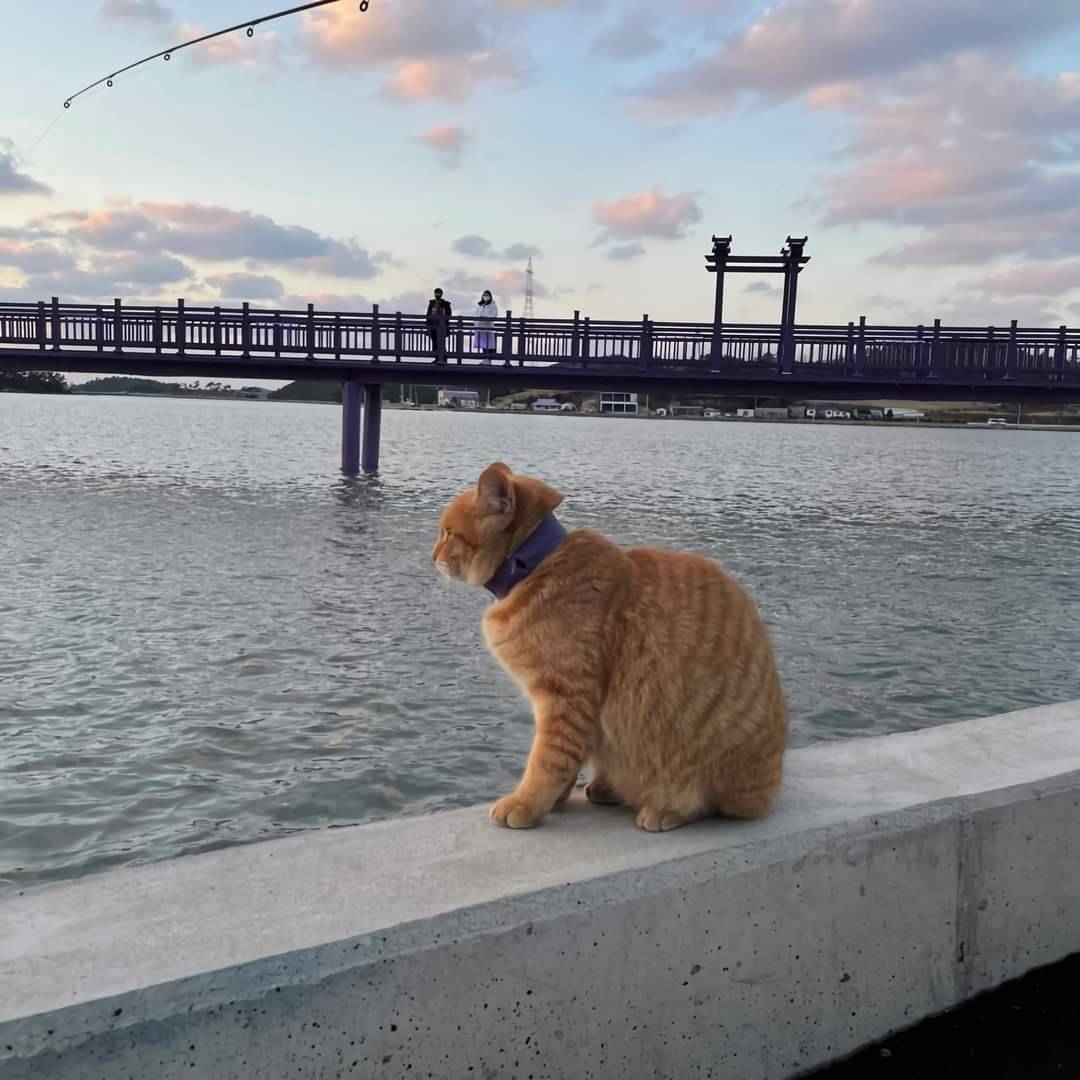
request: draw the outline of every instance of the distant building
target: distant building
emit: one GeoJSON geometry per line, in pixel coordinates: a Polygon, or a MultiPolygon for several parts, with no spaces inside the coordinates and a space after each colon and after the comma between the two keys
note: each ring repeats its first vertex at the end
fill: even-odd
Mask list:
{"type": "Polygon", "coordinates": [[[469,390],[439,388],[437,402],[439,407],[475,409],[479,407],[480,399],[478,392],[469,390]]]}
{"type": "Polygon", "coordinates": [[[620,392],[602,392],[600,396],[600,412],[616,414],[638,414],[638,393],[620,392]]]}
{"type": "Polygon", "coordinates": [[[542,398],[534,401],[531,409],[535,412],[556,412],[560,411],[560,404],[553,398],[542,398]]]}
{"type": "Polygon", "coordinates": [[[818,420],[842,420],[851,419],[851,410],[840,406],[818,403],[805,409],[804,413],[805,419],[818,420]]]}
{"type": "Polygon", "coordinates": [[[786,420],[790,418],[787,407],[762,407],[754,410],[753,412],[755,419],[786,420]]]}

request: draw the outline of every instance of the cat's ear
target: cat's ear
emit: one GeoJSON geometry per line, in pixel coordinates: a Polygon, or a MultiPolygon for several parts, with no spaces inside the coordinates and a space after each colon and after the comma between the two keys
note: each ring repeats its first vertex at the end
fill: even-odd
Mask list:
{"type": "Polygon", "coordinates": [[[510,470],[499,462],[491,466],[482,473],[477,485],[477,504],[485,513],[502,516],[512,513],[515,507],[515,492],[510,470]]]}
{"type": "Polygon", "coordinates": [[[500,471],[507,476],[512,476],[513,473],[509,466],[508,466],[502,462],[495,462],[488,468],[500,471]]]}

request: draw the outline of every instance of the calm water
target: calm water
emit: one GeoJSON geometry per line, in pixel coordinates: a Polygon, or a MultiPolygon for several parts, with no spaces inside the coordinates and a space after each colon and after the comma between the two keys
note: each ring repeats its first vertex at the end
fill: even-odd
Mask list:
{"type": "Polygon", "coordinates": [[[564,522],[601,528],[618,541],[685,547],[717,557],[752,589],[772,626],[799,743],[932,725],[1080,696],[1080,437],[1069,434],[838,428],[388,412],[384,421],[384,477],[347,483],[336,476],[340,413],[325,406],[0,396],[0,888],[282,834],[487,801],[513,784],[531,734],[527,709],[484,650],[478,629],[485,596],[440,583],[428,560],[440,507],[496,458],[543,475],[567,494],[564,522]]]}

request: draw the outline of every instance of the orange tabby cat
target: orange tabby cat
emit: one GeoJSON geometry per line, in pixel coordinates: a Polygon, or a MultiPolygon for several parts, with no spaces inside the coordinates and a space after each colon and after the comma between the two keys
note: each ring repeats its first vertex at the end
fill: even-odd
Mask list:
{"type": "Polygon", "coordinates": [[[516,791],[495,803],[490,815],[500,826],[532,828],[571,793],[582,765],[592,764],[593,778],[585,793],[594,804],[626,804],[638,810],[637,825],[651,832],[672,830],[711,813],[751,819],[766,814],[780,783],[787,728],[786,707],[766,627],[747,593],[716,564],[700,556],[648,548],[624,550],[590,529],[565,534],[551,515],[564,497],[540,480],[518,475],[499,462],[484,471],[476,487],[457,498],[443,512],[432,559],[443,575],[504,596],[486,611],[482,625],[488,647],[531,699],[537,729],[525,772],[516,791]]]}

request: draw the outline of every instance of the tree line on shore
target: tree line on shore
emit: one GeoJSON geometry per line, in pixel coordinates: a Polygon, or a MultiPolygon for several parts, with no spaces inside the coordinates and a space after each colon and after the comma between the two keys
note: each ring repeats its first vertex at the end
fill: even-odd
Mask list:
{"type": "Polygon", "coordinates": [[[0,370],[0,392],[47,394],[68,394],[72,391],[64,375],[53,372],[41,372],[33,371],[25,372],[0,370]]]}
{"type": "MultiPolygon", "coordinates": [[[[0,392],[44,394],[131,394],[195,398],[209,397],[238,398],[245,396],[244,388],[237,389],[216,381],[183,383],[128,376],[105,376],[72,387],[63,374],[54,372],[0,372],[0,392]]],[[[272,400],[341,404],[342,392],[340,382],[295,381],[269,393],[272,400]]],[[[649,394],[650,409],[669,408],[674,404],[735,410],[752,405],[751,400],[682,395],[678,402],[668,393],[649,394]]],[[[1066,424],[1080,422],[1080,405],[1044,405],[1023,407],[1021,414],[1025,423],[1066,424]]],[[[438,388],[434,386],[408,386],[388,382],[383,388],[384,400],[391,404],[407,401],[433,406],[438,400],[438,388]]],[[[996,410],[989,406],[975,407],[943,404],[928,412],[924,422],[960,423],[982,419],[996,410]]],[[[591,394],[579,392],[556,393],[546,390],[543,395],[574,403],[580,411],[591,394]]],[[[526,385],[504,388],[493,403],[531,393],[526,385]]],[[[752,404],[761,407],[782,407],[788,404],[786,400],[758,397],[752,404]]],[[[1017,417],[1016,406],[1009,406],[1009,415],[1017,417]]]]}

